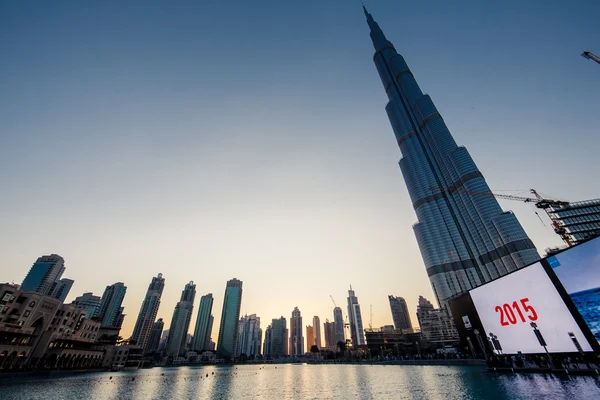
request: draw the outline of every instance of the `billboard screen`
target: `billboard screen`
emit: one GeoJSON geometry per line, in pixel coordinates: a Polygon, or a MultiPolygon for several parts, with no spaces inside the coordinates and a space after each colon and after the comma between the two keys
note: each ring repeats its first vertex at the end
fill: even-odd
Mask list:
{"type": "Polygon", "coordinates": [[[547,259],[548,263],[571,299],[575,306],[597,341],[600,342],[600,238],[597,238],[560,253],[547,259]]]}
{"type": "Polygon", "coordinates": [[[520,352],[524,354],[543,353],[545,344],[548,352],[565,352],[594,351],[542,265],[538,262],[479,287],[469,292],[487,336],[494,335],[492,342],[506,354],[515,354],[520,352]]]}

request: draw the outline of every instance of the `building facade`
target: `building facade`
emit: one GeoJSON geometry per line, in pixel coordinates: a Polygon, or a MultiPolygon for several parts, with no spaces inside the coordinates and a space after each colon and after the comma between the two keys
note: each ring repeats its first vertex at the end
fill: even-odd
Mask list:
{"type": "Polygon", "coordinates": [[[79,308],[86,309],[87,313],[89,319],[99,316],[101,301],[101,297],[93,295],[94,294],[90,292],[86,292],[81,296],[76,297],[71,304],[72,304],[79,308]]]}
{"type": "Polygon", "coordinates": [[[186,342],[193,309],[193,304],[196,291],[196,286],[192,280],[185,287],[183,291],[179,302],[176,304],[171,322],[165,348],[166,353],[170,356],[175,357],[183,356],[186,352],[186,342]]]}
{"type": "Polygon", "coordinates": [[[194,337],[193,341],[192,350],[199,352],[209,349],[209,344],[211,337],[214,318],[212,314],[213,300],[213,296],[211,292],[201,297],[194,333],[194,337]]]}
{"type": "Polygon", "coordinates": [[[65,270],[64,259],[55,253],[50,255],[45,255],[38,258],[31,268],[21,285],[21,290],[26,291],[31,291],[36,292],[42,295],[51,296],[56,287],[57,283],[61,278],[65,270]]]}
{"type": "Polygon", "coordinates": [[[322,348],[321,331],[321,326],[320,319],[318,316],[314,316],[313,319],[313,325],[315,337],[315,345],[320,349],[322,348]]]}
{"type": "Polygon", "coordinates": [[[503,211],[492,194],[484,178],[466,149],[457,145],[429,95],[423,94],[404,59],[387,39],[371,15],[364,9],[375,51],[374,62],[389,100],[386,110],[402,156],[399,163],[418,221],[413,227],[422,257],[438,304],[446,309],[448,299],[505,274],[527,265],[539,259],[538,252],[513,213],[503,211]],[[489,193],[490,196],[471,196],[466,192],[489,193]]]}
{"type": "Polygon", "coordinates": [[[64,302],[74,283],[73,279],[63,278],[57,281],[56,281],[53,287],[52,291],[51,296],[56,298],[62,302],[64,302]]]}
{"type": "Polygon", "coordinates": [[[335,335],[335,340],[336,346],[339,341],[346,343],[345,342],[344,320],[343,318],[342,309],[339,307],[335,307],[333,311],[334,317],[334,322],[333,320],[335,335]]]}
{"type": "Polygon", "coordinates": [[[417,319],[419,323],[423,340],[429,343],[443,345],[456,343],[459,339],[458,332],[453,322],[451,317],[445,309],[435,309],[432,303],[420,295],[417,308],[417,319]]]}
{"type": "Polygon", "coordinates": [[[237,340],[237,330],[242,298],[242,288],[243,282],[235,278],[227,281],[221,317],[217,348],[218,357],[228,361],[235,355],[237,340]]]}
{"type": "Polygon", "coordinates": [[[260,327],[260,318],[255,314],[243,316],[239,321],[238,328],[238,337],[236,345],[236,358],[244,354],[248,357],[253,358],[258,356],[261,354],[262,330],[260,327]]]}
{"type": "Polygon", "coordinates": [[[337,345],[337,343],[335,331],[335,325],[332,321],[330,323],[328,319],[324,324],[324,329],[325,345],[328,350],[334,351],[337,345]]]}
{"type": "Polygon", "coordinates": [[[263,356],[265,357],[269,357],[271,356],[272,336],[272,328],[269,324],[265,330],[265,335],[263,349],[263,356]]]}
{"type": "Polygon", "coordinates": [[[552,205],[547,211],[553,223],[554,230],[566,237],[569,245],[575,245],[586,241],[595,237],[600,236],[600,199],[591,200],[576,202],[571,202],[566,205],[552,205]]]}
{"type": "Polygon", "coordinates": [[[279,358],[287,355],[287,342],[288,344],[287,336],[288,332],[286,319],[283,316],[278,319],[273,319],[271,325],[270,356],[273,358],[279,358]]]}
{"type": "Polygon", "coordinates": [[[394,324],[396,330],[408,330],[412,331],[412,325],[408,309],[407,304],[404,298],[400,297],[396,297],[390,294],[388,297],[393,320],[394,324]]]}
{"type": "Polygon", "coordinates": [[[306,350],[310,352],[311,347],[315,344],[314,327],[310,325],[306,325],[306,350]]]}
{"type": "Polygon", "coordinates": [[[125,316],[123,313],[124,309],[122,305],[126,292],[127,288],[121,281],[114,284],[107,286],[101,299],[100,308],[97,317],[101,322],[103,327],[117,328],[120,329],[122,325],[125,316]]]}
{"type": "Polygon", "coordinates": [[[289,342],[290,348],[289,353],[291,357],[296,357],[304,355],[304,342],[303,329],[302,318],[300,310],[296,306],[292,312],[290,323],[290,331],[289,342]]]}
{"type": "Polygon", "coordinates": [[[145,354],[152,354],[158,352],[161,338],[164,327],[164,322],[162,318],[159,318],[152,326],[145,349],[145,354]]]}
{"type": "Polygon", "coordinates": [[[352,345],[356,347],[365,345],[365,342],[363,326],[362,317],[359,303],[354,291],[350,285],[350,287],[347,300],[348,302],[348,315],[350,326],[352,345]]]}
{"type": "Polygon", "coordinates": [[[140,347],[145,350],[152,327],[156,319],[160,304],[160,300],[164,289],[165,280],[160,272],[157,277],[153,277],[147,291],[140,309],[131,339],[140,347]]]}

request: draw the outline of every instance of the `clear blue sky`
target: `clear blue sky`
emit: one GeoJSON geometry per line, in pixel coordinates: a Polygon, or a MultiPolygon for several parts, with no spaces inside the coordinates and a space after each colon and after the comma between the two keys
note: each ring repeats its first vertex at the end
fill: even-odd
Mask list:
{"type": "MultiPolygon", "coordinates": [[[[163,271],[167,286],[159,315],[168,320],[186,281],[197,281],[199,295],[212,291],[216,297],[214,314],[218,322],[225,281],[234,276],[244,281],[243,312],[258,314],[266,322],[299,306],[308,324],[313,315],[331,319],[330,293],[344,309],[348,285],[352,283],[368,321],[369,305],[373,305],[373,326],[392,323],[386,294],[406,297],[412,314],[419,294],[433,298],[411,227],[416,220],[397,164],[399,153],[384,110],[386,98],[372,61],[373,50],[359,1],[221,1],[0,2],[0,251],[3,255],[0,280],[20,282],[37,256],[54,252],[66,257],[66,276],[76,280],[70,298],[90,290],[100,295],[105,285],[121,280],[127,284],[125,335],[130,331],[151,276],[163,271]]],[[[600,1],[417,2],[371,0],[366,5],[412,69],[423,91],[430,94],[458,143],[466,145],[493,190],[536,189],[557,199],[578,200],[600,197],[598,177],[600,66],[579,56],[586,49],[600,54],[600,1]]],[[[514,210],[540,251],[560,240],[539,222],[531,205],[505,201],[504,208],[514,210]]]]}

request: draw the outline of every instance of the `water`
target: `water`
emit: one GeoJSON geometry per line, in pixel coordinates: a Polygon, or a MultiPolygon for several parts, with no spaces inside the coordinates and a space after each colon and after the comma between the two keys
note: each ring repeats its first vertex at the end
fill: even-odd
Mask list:
{"type": "Polygon", "coordinates": [[[481,367],[333,365],[245,365],[234,367],[199,367],[157,368],[146,370],[81,374],[56,377],[26,378],[0,383],[0,398],[4,400],[47,399],[63,400],[86,399],[236,399],[417,399],[449,400],[460,399],[578,399],[600,399],[600,377],[559,377],[548,375],[499,374],[485,372],[481,367]]]}
{"type": "Polygon", "coordinates": [[[597,340],[600,342],[600,287],[569,294],[575,305],[597,340]]]}

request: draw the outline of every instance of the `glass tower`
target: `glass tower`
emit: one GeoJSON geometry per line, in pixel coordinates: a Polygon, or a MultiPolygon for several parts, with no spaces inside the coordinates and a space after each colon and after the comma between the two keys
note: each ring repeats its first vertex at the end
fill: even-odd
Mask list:
{"type": "Polygon", "coordinates": [[[65,270],[64,263],[64,259],[60,256],[56,254],[52,254],[39,257],[33,265],[24,280],[20,289],[23,291],[34,291],[43,295],[52,295],[52,292],[55,288],[56,284],[60,279],[65,270]]]}
{"type": "Polygon", "coordinates": [[[183,291],[179,302],[176,304],[171,322],[166,344],[166,350],[167,354],[175,356],[181,356],[185,354],[187,337],[193,309],[193,304],[196,292],[196,286],[192,280],[185,287],[183,291]]]}
{"type": "Polygon", "coordinates": [[[334,326],[335,340],[336,346],[339,341],[346,343],[345,342],[344,321],[341,307],[335,307],[333,311],[334,317],[334,322],[333,320],[334,326]]]}
{"type": "Polygon", "coordinates": [[[166,280],[163,278],[160,272],[157,277],[153,277],[147,291],[138,316],[131,339],[136,341],[138,346],[145,350],[151,330],[156,318],[160,305],[160,301],[166,280]]]}
{"type": "Polygon", "coordinates": [[[238,323],[241,305],[242,293],[242,286],[243,282],[235,278],[227,282],[220,324],[217,348],[217,352],[220,357],[226,360],[230,360],[235,354],[238,329],[238,323]]]}
{"type": "Polygon", "coordinates": [[[392,295],[388,295],[393,320],[394,324],[396,330],[407,330],[412,331],[412,325],[406,301],[403,297],[396,297],[392,295]]]}
{"type": "Polygon", "coordinates": [[[407,187],[418,221],[413,227],[420,251],[435,295],[439,304],[445,308],[447,299],[536,261],[539,257],[534,245],[525,232],[513,213],[503,211],[465,147],[457,145],[428,94],[423,94],[405,60],[388,40],[367,10],[363,7],[370,30],[370,36],[375,47],[374,62],[389,100],[386,111],[402,155],[399,165],[407,187]],[[490,193],[490,197],[468,195],[469,192],[490,193]]]}
{"type": "Polygon", "coordinates": [[[201,297],[196,323],[194,333],[192,349],[199,352],[204,350],[208,350],[211,336],[214,318],[212,314],[213,298],[212,292],[201,297]]]}
{"type": "Polygon", "coordinates": [[[123,313],[124,309],[122,304],[127,288],[122,282],[118,282],[112,285],[107,286],[102,297],[98,314],[98,318],[101,322],[103,327],[121,328],[125,316],[123,313]]]}
{"type": "Polygon", "coordinates": [[[348,296],[347,300],[348,304],[348,317],[350,321],[351,337],[352,343],[354,347],[359,346],[366,345],[365,340],[361,312],[359,303],[354,291],[350,285],[350,289],[348,292],[348,296]]]}

